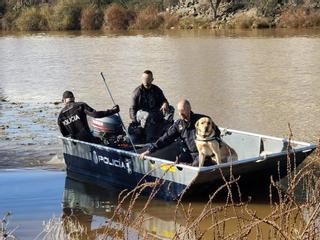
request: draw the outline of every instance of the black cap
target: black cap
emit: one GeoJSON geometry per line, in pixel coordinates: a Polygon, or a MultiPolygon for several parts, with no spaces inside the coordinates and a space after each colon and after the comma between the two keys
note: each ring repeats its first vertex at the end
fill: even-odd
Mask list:
{"type": "Polygon", "coordinates": [[[70,91],[65,91],[63,94],[62,100],[69,98],[72,98],[73,100],[74,96],[73,93],[70,91]]]}

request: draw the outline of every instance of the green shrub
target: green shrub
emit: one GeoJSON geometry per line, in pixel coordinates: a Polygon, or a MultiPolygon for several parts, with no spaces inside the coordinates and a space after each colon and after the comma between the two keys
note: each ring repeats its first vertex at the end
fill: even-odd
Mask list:
{"type": "Polygon", "coordinates": [[[17,29],[25,31],[31,31],[48,30],[48,22],[44,15],[42,15],[40,9],[37,7],[32,7],[28,8],[23,8],[19,16],[16,21],[16,25],[17,29]]]}
{"type": "Polygon", "coordinates": [[[147,8],[139,12],[136,17],[135,22],[132,26],[133,29],[138,29],[142,30],[143,29],[147,30],[152,29],[156,29],[160,27],[160,25],[164,23],[164,18],[158,14],[158,12],[156,8],[152,7],[147,7],[147,8]]]}
{"type": "Polygon", "coordinates": [[[118,4],[112,4],[105,12],[105,19],[106,27],[110,29],[117,30],[124,30],[128,29],[130,23],[134,18],[134,14],[122,6],[118,4]]]}
{"type": "Polygon", "coordinates": [[[64,0],[59,0],[53,7],[53,13],[49,20],[49,26],[51,30],[79,30],[80,28],[80,24],[81,12],[83,4],[83,1],[79,0],[70,0],[62,1],[64,0]]]}
{"type": "Polygon", "coordinates": [[[102,11],[95,6],[97,5],[90,5],[83,9],[82,8],[81,19],[81,29],[86,30],[91,30],[100,29],[103,23],[103,20],[104,16],[102,11]]]}

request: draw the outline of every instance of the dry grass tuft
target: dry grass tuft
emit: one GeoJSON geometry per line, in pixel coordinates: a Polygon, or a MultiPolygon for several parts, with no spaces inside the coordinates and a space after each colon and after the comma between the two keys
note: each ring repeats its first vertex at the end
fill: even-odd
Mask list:
{"type": "Polygon", "coordinates": [[[137,13],[137,16],[134,23],[131,27],[133,29],[145,30],[156,29],[160,27],[164,22],[164,18],[160,15],[159,16],[158,11],[156,8],[152,7],[148,7],[137,13]]]}
{"type": "Polygon", "coordinates": [[[262,17],[258,16],[257,11],[256,9],[252,9],[246,12],[239,12],[235,14],[232,23],[233,27],[236,28],[246,29],[253,28],[267,28],[271,27],[271,19],[264,17],[262,17]]]}
{"type": "Polygon", "coordinates": [[[302,7],[297,7],[299,8],[292,8],[284,10],[281,14],[278,20],[278,26],[284,28],[290,28],[309,27],[315,27],[320,26],[320,10],[318,9],[306,9],[302,7]]]}
{"type": "Polygon", "coordinates": [[[44,225],[43,230],[35,239],[47,240],[56,239],[89,239],[89,235],[88,234],[87,229],[82,226],[77,218],[73,216],[62,216],[61,218],[57,217],[50,218],[48,222],[44,222],[44,225]]]}
{"type": "Polygon", "coordinates": [[[94,5],[91,4],[83,9],[82,8],[81,17],[81,22],[80,20],[81,25],[81,29],[86,30],[93,30],[100,29],[103,23],[103,19],[104,17],[103,12],[94,5]]]}
{"type": "Polygon", "coordinates": [[[106,26],[108,29],[115,30],[124,30],[128,29],[130,23],[134,17],[134,16],[131,12],[120,5],[118,4],[113,4],[109,7],[108,7],[105,13],[105,20],[106,26]]]}
{"type": "Polygon", "coordinates": [[[176,15],[168,13],[165,13],[163,16],[164,21],[163,25],[165,29],[169,29],[173,28],[177,26],[179,22],[179,17],[176,15]]]}
{"type": "Polygon", "coordinates": [[[178,25],[180,29],[207,29],[211,28],[211,23],[206,19],[202,19],[186,17],[187,18],[181,18],[179,21],[178,25]]]}

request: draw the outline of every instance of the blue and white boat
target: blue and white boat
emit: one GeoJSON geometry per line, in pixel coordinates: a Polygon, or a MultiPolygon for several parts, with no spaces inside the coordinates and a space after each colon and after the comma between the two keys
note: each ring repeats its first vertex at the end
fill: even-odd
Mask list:
{"type": "Polygon", "coordinates": [[[149,156],[144,160],[139,160],[138,155],[146,149],[140,146],[136,146],[137,152],[129,149],[121,149],[113,147],[89,143],[62,137],[64,158],[67,168],[67,176],[81,181],[94,183],[100,186],[111,185],[123,189],[134,189],[139,183],[152,182],[159,178],[161,183],[158,187],[156,197],[168,200],[174,200],[180,197],[197,196],[207,196],[212,193],[227,180],[231,177],[239,178],[238,183],[240,187],[250,188],[254,192],[254,188],[269,187],[270,179],[271,175],[276,181],[287,175],[289,171],[293,170],[309,155],[316,149],[316,145],[304,142],[294,141],[290,141],[287,139],[222,128],[221,130],[228,133],[223,137],[223,141],[233,148],[236,152],[238,156],[238,160],[210,166],[196,167],[180,163],[178,164],[174,163],[177,153],[177,143],[174,143],[167,147],[149,156]]]}

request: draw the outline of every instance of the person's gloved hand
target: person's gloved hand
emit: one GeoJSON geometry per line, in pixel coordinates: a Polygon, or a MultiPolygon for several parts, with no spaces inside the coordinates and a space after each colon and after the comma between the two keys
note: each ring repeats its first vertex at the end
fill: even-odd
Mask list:
{"type": "Polygon", "coordinates": [[[119,105],[115,105],[111,110],[114,112],[112,113],[118,113],[120,110],[119,105]]]}

